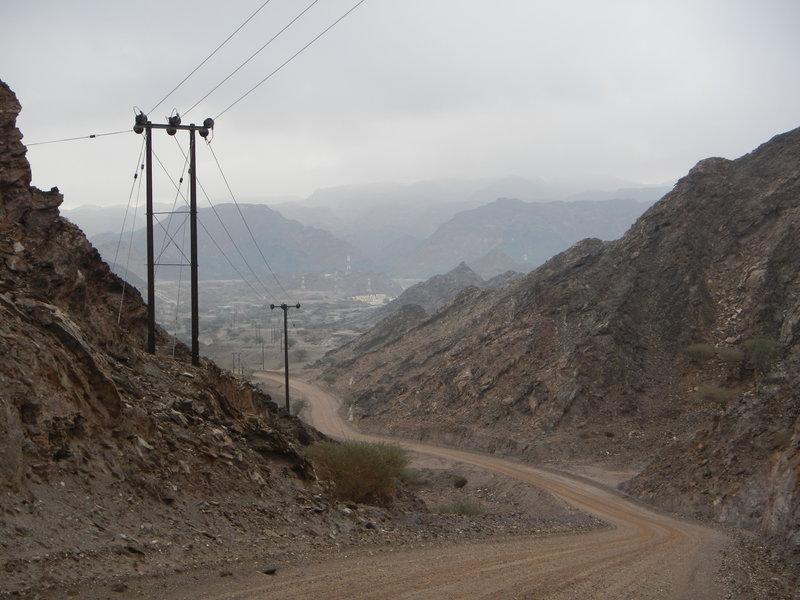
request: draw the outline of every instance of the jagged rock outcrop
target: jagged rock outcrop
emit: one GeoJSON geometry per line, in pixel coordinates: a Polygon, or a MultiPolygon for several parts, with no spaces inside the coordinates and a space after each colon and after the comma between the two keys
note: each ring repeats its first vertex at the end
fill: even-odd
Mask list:
{"type": "Polygon", "coordinates": [[[319,435],[279,412],[266,394],[206,361],[193,368],[182,345],[173,348],[165,333],[158,329],[159,356],[145,354],[146,310],[139,293],[112,273],[77,227],[58,216],[62,195],[55,189],[45,193],[30,186],[31,172],[15,121],[21,106],[9,88],[0,81],[0,392],[0,569],[4,573],[0,592],[20,592],[32,584],[47,587],[49,581],[95,576],[132,555],[141,563],[198,562],[209,556],[209,539],[220,547],[252,544],[265,529],[277,532],[297,522],[329,521],[328,505],[314,498],[315,478],[299,449],[319,435]],[[320,508],[310,518],[308,506],[320,508]]]}
{"type": "Polygon", "coordinates": [[[674,493],[681,508],[696,510],[720,520],[779,534],[783,544],[797,545],[799,409],[793,367],[798,359],[800,280],[800,128],[779,136],[735,161],[718,158],[703,160],[618,241],[584,240],[505,289],[464,295],[400,337],[329,370],[326,378],[355,399],[351,413],[361,426],[413,436],[455,442],[542,459],[579,458],[641,464],[656,460],[629,489],[653,500],[674,493]],[[769,361],[757,356],[758,339],[777,349],[769,361]],[[710,358],[699,362],[687,349],[702,346],[710,358]],[[690,459],[702,456],[709,460],[696,470],[690,459]],[[720,460],[735,448],[736,461],[720,460]]]}

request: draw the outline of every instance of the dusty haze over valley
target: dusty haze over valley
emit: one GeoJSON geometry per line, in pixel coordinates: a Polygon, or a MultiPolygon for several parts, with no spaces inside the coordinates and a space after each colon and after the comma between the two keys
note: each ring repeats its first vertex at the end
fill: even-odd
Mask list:
{"type": "Polygon", "coordinates": [[[10,3],[4,11],[0,80],[0,599],[374,599],[800,599],[800,154],[797,4],[789,1],[559,3],[341,0],[140,3],[129,15],[101,0],[10,3]]]}

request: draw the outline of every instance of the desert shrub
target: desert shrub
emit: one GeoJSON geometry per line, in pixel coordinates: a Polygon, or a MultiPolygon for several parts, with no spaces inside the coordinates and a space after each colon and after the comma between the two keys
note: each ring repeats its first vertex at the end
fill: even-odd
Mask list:
{"type": "Polygon", "coordinates": [[[340,443],[330,442],[318,442],[306,448],[305,453],[312,463],[319,477],[332,483],[331,495],[340,500],[385,505],[391,504],[395,495],[397,480],[401,477],[409,462],[406,451],[397,446],[383,443],[355,442],[340,443]]]}
{"type": "Polygon", "coordinates": [[[581,439],[586,440],[591,438],[591,434],[589,432],[583,431],[578,434],[578,437],[581,439]]]}
{"type": "Polygon", "coordinates": [[[738,394],[734,391],[712,384],[706,384],[699,387],[695,392],[696,397],[705,402],[716,404],[722,406],[724,406],[738,394]]]}
{"type": "Polygon", "coordinates": [[[692,343],[684,349],[684,353],[688,356],[688,358],[694,362],[701,362],[709,360],[715,357],[716,353],[716,348],[710,344],[700,343],[692,343]]]}
{"type": "Polygon", "coordinates": [[[456,488],[461,488],[465,487],[468,482],[467,478],[462,476],[457,476],[454,480],[452,485],[456,488]]]}
{"type": "Polygon", "coordinates": [[[323,381],[328,384],[334,384],[336,381],[336,376],[333,374],[327,374],[322,377],[323,381]]]}
{"type": "Polygon", "coordinates": [[[606,430],[605,435],[607,438],[613,438],[615,437],[615,433],[611,431],[607,431],[606,430]]]}
{"type": "Polygon", "coordinates": [[[484,513],[484,510],[479,506],[463,500],[458,499],[449,504],[440,506],[435,509],[435,512],[442,514],[452,514],[470,516],[476,516],[484,513]]]}
{"type": "Polygon", "coordinates": [[[780,343],[775,340],[768,338],[755,338],[744,342],[745,351],[748,361],[755,370],[764,372],[774,360],[778,357],[781,347],[780,343]]]}

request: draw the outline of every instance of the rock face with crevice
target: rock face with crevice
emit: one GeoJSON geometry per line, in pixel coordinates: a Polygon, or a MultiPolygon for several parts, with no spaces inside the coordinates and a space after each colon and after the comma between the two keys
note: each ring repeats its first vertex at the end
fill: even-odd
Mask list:
{"type": "Polygon", "coordinates": [[[626,488],[632,493],[661,504],[761,531],[795,553],[800,545],[800,400],[800,253],[800,133],[799,129],[778,136],[738,160],[703,159],[617,241],[584,240],[498,292],[468,289],[447,306],[407,328],[404,334],[376,345],[365,344],[373,332],[326,358],[335,364],[324,375],[340,393],[352,397],[351,416],[361,427],[419,438],[438,440],[542,460],[579,459],[649,467],[626,488]]]}
{"type": "Polygon", "coordinates": [[[320,435],[278,411],[267,395],[203,359],[199,367],[192,367],[186,348],[179,344],[173,359],[171,341],[158,329],[158,356],[145,353],[146,309],[138,292],[112,273],[79,229],[58,215],[62,197],[56,188],[46,193],[30,186],[31,172],[15,121],[21,106],[9,88],[0,81],[0,480],[0,592],[12,592],[101,575],[125,563],[187,566],[220,554],[220,547],[241,550],[263,544],[265,530],[277,539],[285,529],[296,532],[301,522],[324,530],[331,522],[330,506],[319,497],[315,477],[300,449],[320,435]]]}

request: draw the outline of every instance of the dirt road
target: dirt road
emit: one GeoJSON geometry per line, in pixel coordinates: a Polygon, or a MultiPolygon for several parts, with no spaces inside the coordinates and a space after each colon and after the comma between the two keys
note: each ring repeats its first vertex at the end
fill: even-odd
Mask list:
{"type": "MultiPolygon", "coordinates": [[[[436,456],[493,470],[546,489],[573,505],[606,520],[613,527],[583,535],[555,536],[547,538],[515,538],[442,547],[395,551],[374,556],[354,554],[329,562],[286,570],[270,582],[205,596],[206,600],[307,599],[406,599],[572,599],[708,599],[724,597],[715,577],[720,558],[720,550],[726,538],[713,529],[671,518],[643,507],[600,485],[493,456],[413,442],[396,442],[417,453],[436,456]]],[[[306,415],[312,424],[332,437],[344,439],[380,439],[359,433],[338,417],[339,400],[312,385],[297,380],[292,388],[307,399],[306,415]]]]}

